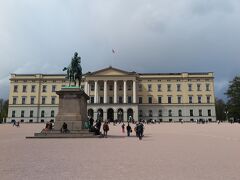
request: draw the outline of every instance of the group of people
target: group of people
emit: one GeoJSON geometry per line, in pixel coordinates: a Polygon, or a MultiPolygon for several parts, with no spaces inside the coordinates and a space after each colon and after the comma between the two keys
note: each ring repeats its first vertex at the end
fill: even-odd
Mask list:
{"type": "MultiPolygon", "coordinates": [[[[97,120],[95,124],[94,123],[94,119],[91,117],[90,117],[88,122],[89,126],[89,130],[90,132],[94,132],[95,135],[100,135],[102,134],[103,137],[107,137],[108,135],[109,127],[109,123],[111,122],[106,121],[103,123],[103,127],[101,120],[97,120]],[[101,132],[101,128],[102,126],[103,134],[101,132]]],[[[134,129],[135,133],[136,133],[136,137],[138,137],[140,141],[142,139],[144,130],[144,126],[142,122],[141,121],[137,123],[134,129]]],[[[122,122],[121,129],[122,129],[122,133],[125,133],[125,128],[126,130],[128,138],[129,137],[133,131],[131,126],[129,122],[128,121],[127,127],[124,122],[122,122]]],[[[113,124],[115,125],[114,121],[113,124]]]]}
{"type": "Polygon", "coordinates": [[[47,131],[54,129],[53,128],[53,124],[51,122],[47,122],[44,130],[47,131]]]}
{"type": "MultiPolygon", "coordinates": [[[[136,137],[140,138],[138,139],[141,140],[142,140],[144,130],[144,126],[142,122],[140,120],[136,125],[134,129],[135,133],[136,133],[136,137]]],[[[128,124],[126,128],[127,132],[127,136],[131,136],[130,135],[132,132],[132,128],[128,122],[128,124]]],[[[122,131],[124,134],[125,130],[125,125],[123,122],[122,127],[122,131]]]]}

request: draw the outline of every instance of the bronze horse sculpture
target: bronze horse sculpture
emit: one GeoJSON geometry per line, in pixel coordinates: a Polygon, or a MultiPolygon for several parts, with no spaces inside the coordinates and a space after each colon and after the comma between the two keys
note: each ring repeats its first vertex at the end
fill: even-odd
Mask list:
{"type": "Polygon", "coordinates": [[[64,71],[68,70],[67,71],[66,79],[70,80],[69,81],[69,86],[71,86],[71,82],[74,82],[74,85],[75,87],[78,79],[78,84],[80,88],[82,77],[82,68],[80,64],[81,62],[81,57],[78,57],[78,53],[76,52],[75,52],[70,64],[68,67],[64,67],[63,70],[64,71]]]}

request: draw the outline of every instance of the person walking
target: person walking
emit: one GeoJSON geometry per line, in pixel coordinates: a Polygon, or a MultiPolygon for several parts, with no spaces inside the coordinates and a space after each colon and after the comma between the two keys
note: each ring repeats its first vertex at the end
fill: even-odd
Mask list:
{"type": "Polygon", "coordinates": [[[107,134],[109,130],[109,127],[107,121],[105,121],[105,123],[103,125],[104,137],[107,137],[107,134]]]}
{"type": "Polygon", "coordinates": [[[129,137],[131,132],[132,132],[132,129],[129,123],[128,122],[127,128],[126,126],[127,132],[128,137],[129,137]]]}
{"type": "Polygon", "coordinates": [[[122,127],[122,133],[125,133],[125,124],[123,123],[121,127],[122,127]]]}
{"type": "Polygon", "coordinates": [[[136,129],[137,133],[137,135],[139,138],[139,140],[142,140],[144,127],[143,123],[139,122],[137,125],[136,129]]]}

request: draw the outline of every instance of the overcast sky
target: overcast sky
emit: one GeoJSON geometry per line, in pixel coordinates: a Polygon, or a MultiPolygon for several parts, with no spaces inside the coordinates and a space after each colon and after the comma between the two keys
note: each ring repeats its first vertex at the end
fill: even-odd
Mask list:
{"type": "Polygon", "coordinates": [[[84,72],[97,70],[111,65],[126,70],[140,72],[201,72],[210,71],[215,73],[215,83],[216,97],[223,98],[229,80],[240,73],[240,0],[234,0],[110,0],[6,0],[0,0],[0,97],[8,98],[10,73],[62,73],[62,68],[68,64],[75,51],[79,52],[82,59],[82,66],[84,72]],[[114,48],[116,53],[111,53],[114,48]]]}

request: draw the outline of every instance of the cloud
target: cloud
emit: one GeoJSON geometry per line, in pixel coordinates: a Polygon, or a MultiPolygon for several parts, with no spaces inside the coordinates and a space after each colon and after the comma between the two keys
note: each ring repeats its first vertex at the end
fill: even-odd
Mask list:
{"type": "MultiPolygon", "coordinates": [[[[18,0],[0,1],[0,72],[0,79],[6,79],[10,73],[62,73],[62,68],[68,64],[74,52],[78,51],[82,58],[83,71],[93,71],[111,65],[127,70],[141,72],[180,72],[187,71],[194,72],[211,71],[215,72],[217,96],[223,97],[223,88],[220,82],[228,81],[238,73],[240,64],[239,57],[240,35],[239,37],[240,27],[239,21],[240,15],[240,2],[236,0],[153,0],[149,1],[143,0],[112,0],[100,1],[96,0],[82,1],[71,0],[67,1],[62,0],[40,1],[18,0]],[[112,47],[117,51],[114,55],[111,51],[112,47]]],[[[4,81],[1,86],[0,96],[7,97],[8,86],[9,82],[4,81]]],[[[223,86],[227,86],[226,82],[223,86]]]]}

